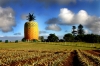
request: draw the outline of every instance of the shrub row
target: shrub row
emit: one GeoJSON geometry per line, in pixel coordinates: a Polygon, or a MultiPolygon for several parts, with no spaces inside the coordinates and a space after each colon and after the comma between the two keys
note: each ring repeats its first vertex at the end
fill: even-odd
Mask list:
{"type": "MultiPolygon", "coordinates": [[[[5,40],[5,43],[8,43],[9,41],[8,40],[5,40]]],[[[18,43],[18,40],[15,40],[15,43],[18,43]]],[[[0,42],[2,42],[2,40],[0,40],[0,42]]],[[[11,42],[11,41],[10,41],[11,42]]]]}
{"type": "Polygon", "coordinates": [[[36,39],[30,40],[24,38],[23,37],[22,42],[31,42],[29,41],[34,42],[40,42],[36,39]]]}

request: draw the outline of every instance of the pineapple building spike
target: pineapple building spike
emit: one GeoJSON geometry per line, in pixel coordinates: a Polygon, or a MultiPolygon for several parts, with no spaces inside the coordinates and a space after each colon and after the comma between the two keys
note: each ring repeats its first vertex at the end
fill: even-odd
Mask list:
{"type": "Polygon", "coordinates": [[[36,17],[32,15],[35,13],[31,14],[29,13],[28,17],[27,15],[28,19],[27,20],[31,21],[34,20],[32,21],[37,20],[34,18],[36,17]]]}

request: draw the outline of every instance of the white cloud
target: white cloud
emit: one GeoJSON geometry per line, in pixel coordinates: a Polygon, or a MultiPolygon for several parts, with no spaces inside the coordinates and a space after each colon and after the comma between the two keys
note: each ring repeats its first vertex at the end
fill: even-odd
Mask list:
{"type": "Polygon", "coordinates": [[[18,33],[14,33],[14,35],[21,35],[21,33],[19,31],[18,33]]]}
{"type": "Polygon", "coordinates": [[[14,18],[14,13],[13,9],[9,7],[5,8],[0,7],[0,29],[4,32],[8,32],[13,30],[13,28],[12,27],[16,25],[14,18]]]}
{"type": "Polygon", "coordinates": [[[92,33],[96,34],[100,34],[100,28],[99,30],[100,26],[100,17],[93,16],[89,15],[88,14],[85,10],[81,10],[76,14],[75,14],[70,10],[66,9],[68,8],[63,8],[61,9],[60,10],[60,14],[58,15],[63,22],[59,23],[60,24],[65,25],[63,24],[68,24],[66,25],[71,24],[69,25],[77,24],[81,24],[91,31],[92,33]]]}
{"type": "Polygon", "coordinates": [[[74,14],[75,13],[73,13],[69,10],[66,8],[62,8],[60,11],[59,17],[65,22],[69,23],[73,20],[74,14]]]}
{"type": "Polygon", "coordinates": [[[87,26],[92,32],[92,33],[96,34],[100,34],[100,21],[92,23],[87,26]]]}
{"type": "Polygon", "coordinates": [[[0,35],[0,37],[5,37],[2,35],[0,35]]]}
{"type": "Polygon", "coordinates": [[[46,31],[39,31],[39,34],[45,34],[49,32],[46,31]]]}
{"type": "Polygon", "coordinates": [[[50,25],[44,29],[49,30],[60,31],[61,31],[61,29],[58,25],[54,24],[52,24],[50,25]]]}
{"type": "Polygon", "coordinates": [[[90,33],[88,29],[84,29],[85,34],[89,34],[90,33]]]}
{"type": "MultiPolygon", "coordinates": [[[[86,20],[90,17],[89,16],[85,10],[80,10],[77,15],[74,16],[74,19],[76,16],[76,22],[80,23],[81,21],[81,24],[86,24],[86,20]]],[[[74,21],[74,20],[73,19],[73,21],[74,21]]]]}
{"type": "Polygon", "coordinates": [[[81,10],[76,14],[75,14],[70,10],[66,9],[68,8],[63,8],[59,10],[61,11],[60,12],[59,17],[62,19],[63,23],[68,24],[86,24],[88,22],[86,22],[89,17],[89,16],[85,10],[81,10]]]}
{"type": "Polygon", "coordinates": [[[26,20],[28,15],[29,14],[22,14],[21,17],[21,19],[26,20]]]}
{"type": "Polygon", "coordinates": [[[10,13],[8,17],[9,17],[13,18],[12,13],[10,13]]]}
{"type": "MultiPolygon", "coordinates": [[[[76,14],[75,14],[70,10],[67,9],[67,8],[64,8],[60,9],[60,14],[58,15],[63,22],[59,24],[63,24],[61,25],[66,24],[68,25],[69,23],[70,25],[77,24],[81,24],[91,31],[92,33],[96,34],[100,34],[100,17],[92,16],[88,15],[88,14],[85,10],[81,10],[76,14]]],[[[87,30],[86,31],[87,33],[87,30]]]]}
{"type": "Polygon", "coordinates": [[[62,22],[57,18],[52,18],[48,20],[44,23],[49,24],[56,24],[62,22]]]}

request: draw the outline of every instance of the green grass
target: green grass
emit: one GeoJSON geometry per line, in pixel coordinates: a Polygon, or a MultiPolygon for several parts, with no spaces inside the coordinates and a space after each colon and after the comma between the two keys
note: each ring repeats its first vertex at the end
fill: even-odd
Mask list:
{"type": "Polygon", "coordinates": [[[11,42],[7,43],[1,42],[0,45],[0,49],[10,49],[23,50],[40,50],[38,51],[47,50],[52,50],[52,51],[56,50],[54,51],[59,50],[63,50],[76,49],[89,50],[99,49],[100,48],[100,44],[99,43],[91,43],[77,42],[47,42],[49,43],[41,42],[33,42],[35,43],[31,42],[23,42],[13,43],[15,42],[9,43],[11,42]],[[92,45],[94,44],[94,46],[92,45]]]}

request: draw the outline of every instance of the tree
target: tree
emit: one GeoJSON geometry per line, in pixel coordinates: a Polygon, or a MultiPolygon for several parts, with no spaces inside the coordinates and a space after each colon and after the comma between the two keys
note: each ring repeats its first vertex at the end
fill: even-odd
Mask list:
{"type": "Polygon", "coordinates": [[[65,34],[63,38],[64,40],[70,42],[74,41],[74,36],[72,34],[68,33],[69,34],[65,34]]]}
{"type": "Polygon", "coordinates": [[[33,20],[34,21],[35,20],[35,16],[32,15],[35,13],[31,14],[29,13],[28,17],[27,15],[28,19],[26,20],[32,21],[33,20]]]}
{"type": "Polygon", "coordinates": [[[21,41],[24,42],[27,40],[24,38],[23,37],[21,41]]]}
{"type": "Polygon", "coordinates": [[[80,24],[78,27],[78,35],[84,35],[85,31],[84,33],[83,26],[80,24]]]}
{"type": "Polygon", "coordinates": [[[74,37],[76,36],[77,32],[75,29],[76,29],[76,26],[72,26],[72,33],[74,37]]]}
{"type": "Polygon", "coordinates": [[[3,41],[1,40],[0,40],[1,43],[3,41]]]}
{"type": "Polygon", "coordinates": [[[38,38],[43,42],[44,42],[44,38],[45,37],[41,36],[38,38]]]}
{"type": "Polygon", "coordinates": [[[59,42],[64,42],[64,39],[60,39],[59,42]]]}
{"type": "Polygon", "coordinates": [[[38,40],[37,39],[33,39],[33,42],[38,42],[38,40]]]}
{"type": "Polygon", "coordinates": [[[47,37],[47,41],[52,42],[56,42],[60,39],[54,34],[49,34],[48,39],[47,37]]]}
{"type": "Polygon", "coordinates": [[[84,38],[85,42],[93,43],[97,43],[100,42],[100,36],[95,34],[88,34],[86,35],[85,36],[85,40],[84,38]]]}
{"type": "Polygon", "coordinates": [[[5,40],[5,43],[8,43],[8,40],[5,40]]]}
{"type": "Polygon", "coordinates": [[[15,43],[18,43],[18,40],[15,40],[15,43]]]}
{"type": "Polygon", "coordinates": [[[47,38],[46,40],[45,38],[43,42],[47,42],[47,38]]]}
{"type": "Polygon", "coordinates": [[[79,35],[75,36],[74,40],[75,38],[75,41],[79,41],[80,42],[84,41],[84,35],[79,35]]]}

